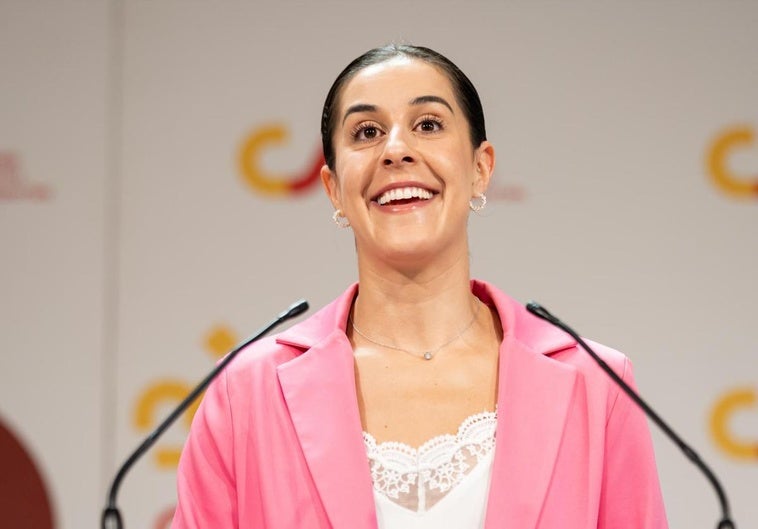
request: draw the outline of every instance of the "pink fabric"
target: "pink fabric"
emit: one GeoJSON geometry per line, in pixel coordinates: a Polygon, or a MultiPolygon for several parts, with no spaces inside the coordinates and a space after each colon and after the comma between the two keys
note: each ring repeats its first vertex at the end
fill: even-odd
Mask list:
{"type": "MultiPolygon", "coordinates": [[[[339,298],[308,319],[274,337],[259,342],[243,352],[209,388],[193,422],[178,470],[178,502],[173,529],[244,529],[377,528],[371,482],[357,404],[352,350],[345,334],[347,316],[358,285],[354,285],[339,298]]],[[[505,332],[500,351],[497,437],[485,529],[662,529],[667,527],[650,436],[644,414],[621,392],[569,336],[529,314],[521,305],[485,282],[472,281],[472,290],[479,298],[497,309],[505,332]]],[[[596,344],[596,351],[628,382],[633,383],[630,362],[618,352],[596,344]]]]}

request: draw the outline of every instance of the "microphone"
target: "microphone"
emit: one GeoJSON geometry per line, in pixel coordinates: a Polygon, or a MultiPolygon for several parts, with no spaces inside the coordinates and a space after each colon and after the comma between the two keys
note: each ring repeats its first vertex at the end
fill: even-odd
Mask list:
{"type": "Polygon", "coordinates": [[[646,414],[682,451],[688,459],[698,467],[706,476],[716,491],[721,507],[722,517],[718,524],[716,529],[736,529],[735,524],[731,519],[728,499],[719,481],[713,472],[699,456],[652,408],[597,355],[575,331],[551,313],[537,302],[531,301],[525,306],[529,312],[563,330],[575,339],[581,346],[610,377],[646,414]]]}
{"type": "Polygon", "coordinates": [[[227,354],[216,366],[186,397],[152,433],[148,435],[145,439],[120,467],[113,481],[109,490],[106,507],[103,511],[101,521],[101,529],[122,529],[123,524],[121,515],[116,503],[116,499],[120,485],[126,474],[138,459],[153,445],[164,432],[206,388],[236,356],[243,348],[261,338],[270,331],[285,321],[298,316],[310,308],[306,300],[298,300],[255,334],[244,341],[227,354]]]}

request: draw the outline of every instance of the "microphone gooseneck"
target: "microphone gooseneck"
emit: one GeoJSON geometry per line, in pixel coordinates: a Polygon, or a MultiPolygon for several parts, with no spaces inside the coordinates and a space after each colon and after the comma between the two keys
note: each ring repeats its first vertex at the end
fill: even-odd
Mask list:
{"type": "Polygon", "coordinates": [[[157,440],[164,432],[190,405],[237,355],[242,349],[261,338],[280,324],[305,312],[309,307],[307,301],[301,300],[294,303],[258,332],[242,342],[226,355],[216,366],[186,397],[153,432],[149,434],[120,467],[112,483],[108,494],[106,507],[103,511],[101,521],[101,529],[123,529],[123,523],[121,515],[117,505],[117,496],[120,485],[126,474],[134,464],[157,440]]]}
{"type": "Polygon", "coordinates": [[[529,312],[559,328],[574,338],[580,345],[610,377],[682,451],[688,459],[698,467],[706,476],[715,490],[721,505],[722,517],[718,524],[716,529],[736,529],[735,525],[731,518],[729,504],[724,490],[713,472],[693,449],[642,399],[640,395],[635,391],[613,371],[603,359],[599,357],[573,329],[559,319],[538,303],[531,301],[525,306],[529,312]]]}

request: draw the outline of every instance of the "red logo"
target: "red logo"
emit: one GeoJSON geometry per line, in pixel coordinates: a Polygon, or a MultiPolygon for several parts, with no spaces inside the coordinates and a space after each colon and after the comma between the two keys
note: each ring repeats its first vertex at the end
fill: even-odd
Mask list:
{"type": "Polygon", "coordinates": [[[18,158],[15,154],[8,152],[0,152],[0,201],[5,200],[26,200],[45,201],[50,199],[52,194],[51,190],[47,186],[40,184],[32,184],[25,180],[19,170],[19,165],[18,158]]]}
{"type": "Polygon", "coordinates": [[[325,164],[320,146],[316,151],[302,173],[296,174],[280,174],[266,170],[262,165],[261,160],[262,154],[271,147],[287,143],[288,131],[286,127],[280,124],[269,124],[256,129],[246,137],[238,153],[238,161],[240,172],[244,182],[257,192],[266,195],[281,198],[285,198],[311,191],[318,180],[321,167],[325,164]]]}
{"type": "Polygon", "coordinates": [[[51,501],[43,478],[31,455],[18,438],[0,421],[0,485],[0,515],[3,527],[7,527],[31,529],[50,529],[54,528],[51,501]]]}

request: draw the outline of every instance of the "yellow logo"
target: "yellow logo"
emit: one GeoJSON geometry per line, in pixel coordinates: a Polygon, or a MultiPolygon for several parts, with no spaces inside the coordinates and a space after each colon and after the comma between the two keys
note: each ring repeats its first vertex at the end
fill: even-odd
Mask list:
{"type": "Polygon", "coordinates": [[[752,387],[734,388],[727,392],[717,401],[712,410],[710,420],[710,426],[713,437],[718,447],[727,454],[737,459],[749,460],[754,461],[758,460],[758,439],[753,440],[737,437],[731,428],[731,424],[735,416],[740,412],[745,412],[755,407],[758,402],[758,397],[756,392],[752,387]]]}
{"type": "Polygon", "coordinates": [[[758,174],[750,176],[733,174],[728,162],[735,151],[749,147],[753,144],[754,138],[753,130],[746,126],[736,126],[722,132],[712,143],[708,151],[707,160],[707,165],[710,176],[715,184],[723,191],[731,196],[746,199],[758,199],[758,174]]]}
{"type": "Polygon", "coordinates": [[[244,182],[257,192],[262,194],[281,198],[300,194],[312,190],[319,177],[320,169],[324,164],[324,160],[320,145],[304,172],[292,175],[272,173],[267,171],[262,167],[261,161],[262,153],[273,146],[285,144],[288,138],[288,130],[281,124],[270,124],[255,130],[244,141],[239,151],[238,160],[238,166],[244,182]]]}
{"type": "MultiPolygon", "coordinates": [[[[139,431],[144,432],[152,430],[162,421],[164,417],[156,417],[158,411],[165,406],[174,406],[183,400],[194,388],[195,384],[175,379],[162,379],[150,385],[141,394],[133,411],[133,425],[139,431]]],[[[215,358],[219,358],[231,350],[236,342],[236,336],[231,330],[221,324],[211,329],[207,335],[204,342],[205,349],[215,358]]],[[[173,469],[177,467],[182,447],[178,445],[160,445],[155,449],[154,462],[159,469],[173,469]]],[[[182,416],[182,421],[188,432],[193,417],[199,405],[201,398],[199,396],[182,416]]]]}
{"type": "MultiPolygon", "coordinates": [[[[151,431],[164,418],[155,416],[165,406],[175,406],[189,394],[196,384],[174,379],[162,379],[148,386],[141,394],[133,411],[133,424],[138,431],[151,431]]],[[[215,325],[206,335],[204,341],[204,348],[214,359],[218,359],[233,349],[237,342],[237,337],[233,331],[224,325],[215,325]]],[[[156,447],[153,462],[160,470],[175,470],[178,464],[182,447],[180,445],[164,444],[156,447]]],[[[153,529],[169,529],[175,509],[175,504],[162,509],[156,516],[153,523],[153,529]]],[[[182,416],[182,423],[188,432],[193,417],[203,397],[199,396],[182,416]]]]}

